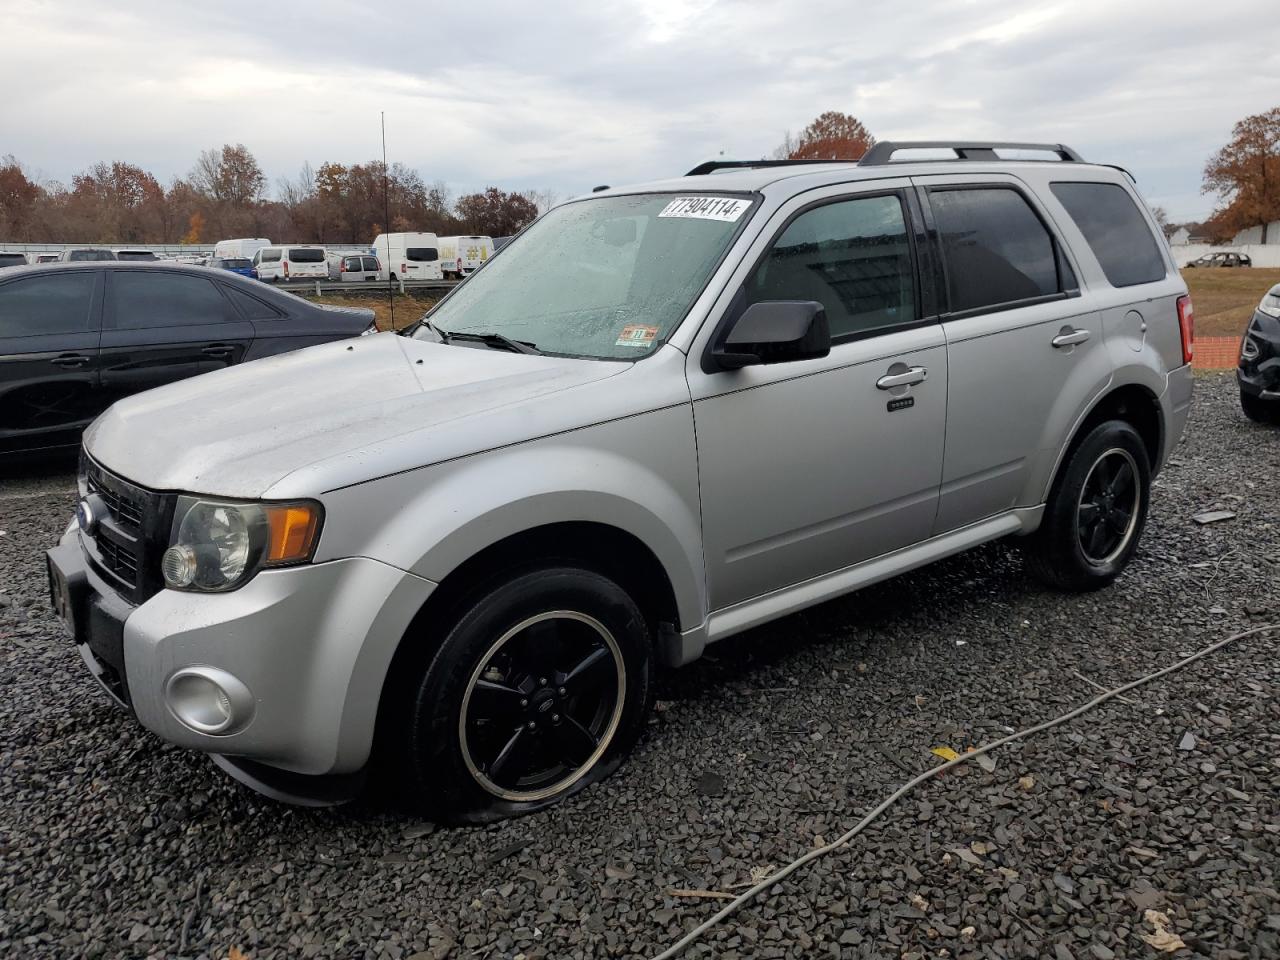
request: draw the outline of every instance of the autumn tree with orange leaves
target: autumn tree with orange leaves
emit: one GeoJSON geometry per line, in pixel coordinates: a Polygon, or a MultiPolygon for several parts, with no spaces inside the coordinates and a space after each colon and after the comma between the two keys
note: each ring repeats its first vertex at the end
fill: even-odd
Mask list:
{"type": "Polygon", "coordinates": [[[1217,194],[1220,204],[1208,224],[1214,237],[1226,239],[1242,229],[1262,225],[1262,243],[1268,243],[1268,224],[1280,219],[1280,106],[1262,113],[1245,117],[1234,125],[1231,140],[1210,158],[1205,168],[1203,192],[1217,194]]]}
{"type": "Polygon", "coordinates": [[[862,122],[851,115],[835,111],[828,111],[821,114],[794,138],[788,130],[784,137],[784,142],[774,152],[775,159],[810,160],[858,160],[875,144],[875,139],[862,122]]]}

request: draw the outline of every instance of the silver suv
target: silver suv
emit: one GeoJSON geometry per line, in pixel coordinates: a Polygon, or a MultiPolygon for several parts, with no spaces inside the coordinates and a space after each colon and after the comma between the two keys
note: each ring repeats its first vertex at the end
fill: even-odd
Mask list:
{"type": "Polygon", "coordinates": [[[1055,588],[1080,591],[1106,586],[1132,558],[1148,511],[1151,479],[1182,434],[1192,393],[1190,300],[1160,232],[1123,170],[1086,163],[1062,145],[880,143],[860,163],[708,163],[681,178],[597,192],[549,211],[408,331],[333,343],[179,382],[117,403],[85,433],[78,516],[49,557],[53,599],[92,674],[145,726],[170,742],[206,752],[234,777],[280,799],[330,803],[353,795],[373,767],[390,771],[421,807],[442,820],[476,822],[540,809],[611,773],[637,741],[651,703],[655,667],[689,663],[714,641],[998,537],[1020,536],[1030,569],[1055,588]]]}

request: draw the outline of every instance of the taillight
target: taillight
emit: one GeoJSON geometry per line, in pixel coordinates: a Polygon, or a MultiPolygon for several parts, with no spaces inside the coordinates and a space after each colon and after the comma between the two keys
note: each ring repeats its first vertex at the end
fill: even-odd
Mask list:
{"type": "Polygon", "coordinates": [[[289,276],[289,263],[286,259],[282,264],[283,268],[283,276],[287,279],[289,276]]]}
{"type": "Polygon", "coordinates": [[[1192,362],[1194,351],[1194,315],[1192,303],[1189,295],[1181,295],[1177,301],[1177,308],[1184,365],[1192,362]]]}
{"type": "Polygon", "coordinates": [[[402,261],[400,273],[403,274],[407,272],[407,264],[402,261]]]}

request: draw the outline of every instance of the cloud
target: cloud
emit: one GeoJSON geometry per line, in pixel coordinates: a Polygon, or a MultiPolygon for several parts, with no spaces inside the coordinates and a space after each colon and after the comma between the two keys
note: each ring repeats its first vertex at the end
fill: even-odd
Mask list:
{"type": "Polygon", "coordinates": [[[1271,5],[1247,0],[1224,18],[1214,7],[1086,0],[1044,7],[990,0],[870,6],[833,0],[768,4],[749,0],[602,0],[544,5],[491,0],[482,5],[373,8],[328,1],[222,17],[208,7],[141,0],[128,4],[9,2],[0,41],[0,84],[21,92],[0,102],[3,148],[43,175],[64,180],[99,159],[128,159],[166,179],[187,172],[199,150],[226,142],[245,142],[272,178],[294,174],[303,163],[364,161],[379,154],[379,111],[386,111],[389,155],[463,191],[492,184],[576,193],[596,185],[672,175],[721,152],[744,159],[763,155],[826,108],[856,113],[879,138],[1038,138],[1071,143],[1087,157],[1130,167],[1146,194],[1177,218],[1205,215],[1211,202],[1198,194],[1202,164],[1242,115],[1270,108],[1280,87],[1280,59],[1266,31],[1240,29],[1240,23],[1267,22],[1271,5]]]}

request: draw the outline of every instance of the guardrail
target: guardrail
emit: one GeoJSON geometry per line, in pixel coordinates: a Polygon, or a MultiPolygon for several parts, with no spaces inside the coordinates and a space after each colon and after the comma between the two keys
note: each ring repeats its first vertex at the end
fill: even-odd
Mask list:
{"type": "MultiPolygon", "coordinates": [[[[384,281],[374,281],[356,282],[295,280],[267,283],[273,288],[295,293],[313,293],[318,296],[327,293],[341,292],[352,293],[385,294],[388,289],[388,283],[384,281]]],[[[425,280],[407,280],[401,279],[390,284],[392,289],[402,294],[412,290],[447,292],[461,281],[425,280]]]]}

